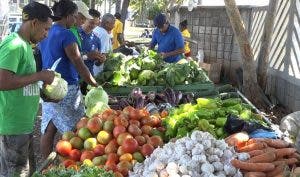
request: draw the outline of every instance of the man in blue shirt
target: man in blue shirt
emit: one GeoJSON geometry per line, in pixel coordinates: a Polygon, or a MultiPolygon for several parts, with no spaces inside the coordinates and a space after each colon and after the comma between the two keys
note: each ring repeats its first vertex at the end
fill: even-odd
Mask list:
{"type": "Polygon", "coordinates": [[[94,19],[88,20],[83,24],[82,28],[79,28],[79,35],[81,36],[82,42],[82,48],[81,52],[83,55],[84,62],[89,69],[92,75],[94,75],[93,68],[94,62],[103,63],[105,59],[105,55],[100,53],[101,49],[101,43],[99,38],[93,33],[93,29],[99,24],[100,20],[100,12],[94,9],[89,9],[89,13],[93,18],[94,19]]]}
{"type": "Polygon", "coordinates": [[[158,51],[161,55],[163,58],[165,62],[172,63],[178,62],[182,57],[182,55],[184,52],[184,41],[180,31],[175,27],[169,24],[169,22],[165,14],[160,13],[156,16],[154,20],[154,24],[156,28],[153,33],[152,38],[152,40],[150,44],[150,49],[154,49],[155,46],[158,45],[158,51]]]}

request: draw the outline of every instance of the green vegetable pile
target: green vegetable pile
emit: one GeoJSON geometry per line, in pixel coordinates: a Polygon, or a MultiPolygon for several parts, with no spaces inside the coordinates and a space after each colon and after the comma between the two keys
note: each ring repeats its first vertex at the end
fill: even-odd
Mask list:
{"type": "Polygon", "coordinates": [[[255,121],[265,126],[265,122],[257,115],[252,112],[248,104],[244,104],[240,98],[231,98],[223,100],[219,98],[210,99],[210,98],[197,98],[197,104],[191,104],[191,103],[180,105],[179,108],[176,108],[170,111],[169,116],[163,120],[163,124],[166,128],[166,135],[169,139],[174,138],[179,138],[191,133],[193,130],[197,130],[209,132],[217,138],[222,139],[229,135],[224,131],[224,126],[227,120],[227,116],[230,114],[239,116],[242,119],[246,121],[255,121]]]}
{"type": "Polygon", "coordinates": [[[178,63],[171,63],[173,64],[165,63],[163,60],[155,51],[149,50],[144,49],[138,57],[129,56],[125,56],[119,53],[113,53],[108,56],[104,64],[103,72],[96,76],[97,82],[101,84],[106,83],[111,86],[170,86],[188,84],[196,82],[199,83],[206,83],[210,81],[206,74],[194,61],[178,63]]]}
{"type": "Polygon", "coordinates": [[[46,173],[40,174],[35,173],[31,176],[34,177],[114,177],[114,175],[110,170],[109,172],[102,168],[101,168],[94,166],[81,166],[79,171],[76,170],[71,168],[65,169],[67,168],[62,167],[58,167],[52,168],[45,172],[46,173]]]}

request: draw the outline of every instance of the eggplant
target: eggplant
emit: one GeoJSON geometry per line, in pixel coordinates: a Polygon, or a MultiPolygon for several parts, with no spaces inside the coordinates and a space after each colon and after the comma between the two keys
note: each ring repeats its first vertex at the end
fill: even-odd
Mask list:
{"type": "Polygon", "coordinates": [[[127,98],[121,98],[119,101],[118,106],[119,104],[120,109],[124,109],[125,107],[130,106],[129,102],[128,102],[127,98]]]}
{"type": "Polygon", "coordinates": [[[145,99],[142,95],[141,97],[136,98],[134,104],[134,108],[138,109],[142,109],[144,107],[145,99]]]}
{"type": "Polygon", "coordinates": [[[151,102],[155,102],[156,94],[157,93],[153,91],[149,91],[151,92],[148,92],[147,97],[147,101],[151,102]]]}
{"type": "Polygon", "coordinates": [[[176,101],[175,99],[175,104],[176,106],[179,105],[181,98],[182,100],[183,95],[181,91],[175,91],[176,101]]]}

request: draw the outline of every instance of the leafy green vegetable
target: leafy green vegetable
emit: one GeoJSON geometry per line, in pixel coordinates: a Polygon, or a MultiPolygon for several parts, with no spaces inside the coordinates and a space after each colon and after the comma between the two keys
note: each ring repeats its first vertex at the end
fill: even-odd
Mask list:
{"type": "Polygon", "coordinates": [[[105,92],[101,86],[96,87],[98,88],[94,88],[89,91],[85,97],[85,105],[87,108],[91,107],[95,107],[93,106],[95,105],[99,102],[101,102],[107,105],[108,103],[108,96],[106,92],[105,92]]]}
{"type": "Polygon", "coordinates": [[[139,74],[138,79],[138,83],[142,85],[154,85],[156,81],[156,75],[153,71],[149,70],[144,70],[139,74]]]}
{"type": "Polygon", "coordinates": [[[42,89],[43,94],[48,98],[54,100],[61,100],[67,95],[68,89],[68,83],[63,79],[59,73],[55,73],[55,76],[53,82],[49,85],[45,85],[47,86],[42,89]]]}
{"type": "Polygon", "coordinates": [[[89,118],[93,118],[91,117],[96,114],[100,114],[104,112],[107,109],[109,109],[109,106],[106,104],[102,102],[97,102],[94,106],[90,107],[87,107],[86,114],[89,118]]]}
{"type": "Polygon", "coordinates": [[[105,169],[94,166],[81,166],[80,170],[78,171],[74,169],[70,168],[67,169],[63,167],[54,167],[42,174],[38,173],[35,173],[31,176],[34,177],[114,177],[114,175],[112,171],[106,171],[105,169]]]}

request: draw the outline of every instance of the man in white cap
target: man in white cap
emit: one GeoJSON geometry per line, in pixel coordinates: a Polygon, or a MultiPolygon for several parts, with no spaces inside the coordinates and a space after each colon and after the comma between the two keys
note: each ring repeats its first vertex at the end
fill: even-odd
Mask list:
{"type": "Polygon", "coordinates": [[[88,20],[93,19],[93,18],[89,13],[89,9],[85,3],[81,1],[76,1],[78,2],[75,2],[78,8],[78,14],[76,18],[76,26],[71,27],[70,29],[71,31],[75,36],[77,40],[77,44],[78,44],[80,51],[81,49],[81,41],[82,43],[79,33],[79,27],[83,25],[87,19],[88,20]]]}

